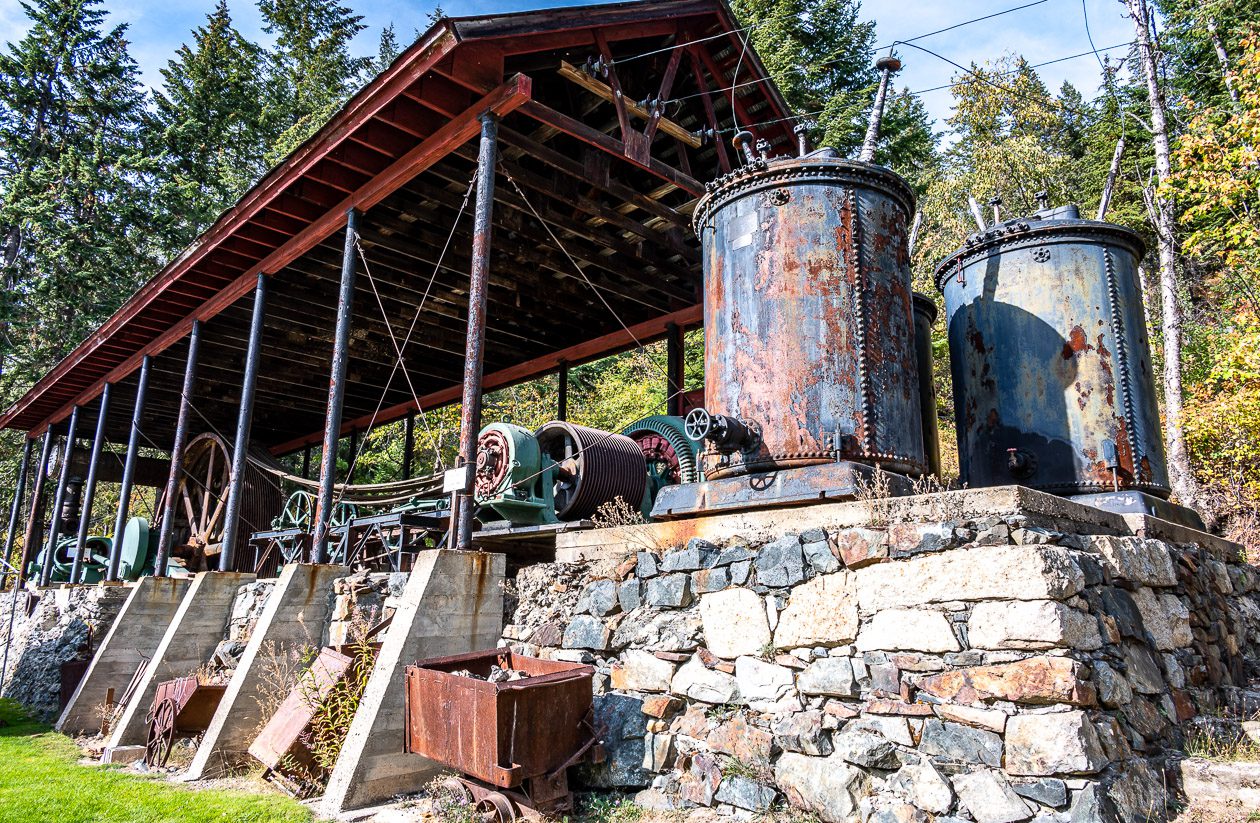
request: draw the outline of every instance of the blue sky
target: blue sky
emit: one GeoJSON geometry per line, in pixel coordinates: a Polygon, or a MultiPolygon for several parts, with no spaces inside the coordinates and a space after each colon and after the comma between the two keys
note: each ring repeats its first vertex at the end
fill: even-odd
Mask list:
{"type": "MultiPolygon", "coordinates": [[[[1006,53],[1021,53],[1034,65],[1089,50],[1085,27],[1086,11],[1095,43],[1099,49],[1131,41],[1132,27],[1118,0],[1083,0],[1056,0],[1047,0],[1036,6],[920,40],[919,44],[961,64],[981,63],[1006,53]]],[[[212,7],[216,0],[106,0],[105,6],[117,22],[129,23],[132,49],[148,83],[160,83],[159,69],[212,7]]],[[[938,0],[866,0],[862,16],[876,21],[879,44],[913,37],[963,21],[1019,5],[1032,0],[957,0],[951,3],[938,0]]],[[[363,16],[368,27],[355,44],[363,53],[374,52],[381,28],[393,22],[403,42],[409,42],[417,28],[423,29],[432,6],[427,0],[345,0],[363,16]]],[[[909,47],[899,47],[904,66],[899,84],[918,91],[949,83],[959,70],[934,57],[909,47]]],[[[1100,70],[1093,54],[1037,69],[1052,89],[1068,79],[1088,97],[1095,96],[1100,70]]],[[[479,14],[576,4],[561,0],[447,0],[442,6],[449,15],[479,14]]],[[[264,40],[253,0],[229,0],[238,28],[255,39],[264,40]]],[[[25,20],[18,0],[0,0],[0,30],[6,40],[20,36],[25,20]]],[[[951,108],[948,89],[923,94],[924,102],[942,130],[951,108]]],[[[1109,52],[1117,58],[1125,53],[1123,47],[1109,52]]]]}

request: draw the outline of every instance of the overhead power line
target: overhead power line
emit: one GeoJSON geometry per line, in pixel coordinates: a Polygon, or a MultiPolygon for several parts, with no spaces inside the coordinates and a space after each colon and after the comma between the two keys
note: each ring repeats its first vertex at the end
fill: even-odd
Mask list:
{"type": "MultiPolygon", "coordinates": [[[[1104,52],[1119,48],[1130,47],[1133,43],[1127,42],[1099,49],[1095,49],[1026,66],[1023,68],[1034,69],[1104,52]]],[[[954,87],[955,82],[925,89],[913,91],[912,94],[922,94],[954,87]]],[[[1017,73],[1023,69],[1018,68],[998,73],[994,76],[1002,76],[1017,73]]]]}
{"type": "Polygon", "coordinates": [[[957,23],[947,27],[933,31],[904,40],[898,40],[888,44],[877,47],[876,52],[887,48],[891,48],[899,43],[909,43],[972,24],[1046,3],[1049,0],[1034,0],[1036,1],[957,23]]]}

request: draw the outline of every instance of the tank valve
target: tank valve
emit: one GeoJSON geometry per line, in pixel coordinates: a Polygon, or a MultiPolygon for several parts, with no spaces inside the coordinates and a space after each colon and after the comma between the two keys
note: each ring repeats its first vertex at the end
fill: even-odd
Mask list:
{"type": "Polygon", "coordinates": [[[755,154],[753,148],[755,140],[754,135],[750,132],[745,130],[737,133],[732,139],[732,143],[744,156],[746,163],[751,164],[755,163],[758,159],[755,154]]]}
{"type": "Polygon", "coordinates": [[[1016,448],[1008,448],[1007,453],[1007,463],[1009,474],[1018,479],[1024,479],[1029,477],[1036,471],[1037,463],[1035,455],[1027,451],[1016,448]]]}
{"type": "Polygon", "coordinates": [[[685,432],[688,437],[695,441],[709,440],[717,450],[723,453],[752,450],[760,444],[760,434],[758,425],[752,421],[719,414],[711,414],[702,408],[695,408],[689,412],[684,421],[685,432]]]}

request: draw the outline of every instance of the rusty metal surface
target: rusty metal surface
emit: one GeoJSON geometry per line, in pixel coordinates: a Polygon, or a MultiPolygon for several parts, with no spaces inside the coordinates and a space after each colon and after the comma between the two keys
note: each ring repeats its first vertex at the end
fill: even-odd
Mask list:
{"type": "Polygon", "coordinates": [[[916,358],[914,354],[907,221],[913,209],[913,194],[903,180],[883,167],[842,160],[825,150],[800,158],[756,161],[717,182],[697,207],[695,225],[704,249],[705,299],[705,399],[711,412],[754,421],[761,429],[761,443],[755,449],[727,455],[706,451],[704,469],[709,478],[827,463],[840,459],[881,465],[891,471],[913,474],[925,472],[916,358]]]}
{"type": "Polygon", "coordinates": [[[59,708],[63,709],[73,697],[74,693],[91,663],[91,657],[85,659],[64,661],[60,666],[59,708]]]}
{"type": "Polygon", "coordinates": [[[592,707],[591,681],[594,671],[590,666],[526,657],[501,648],[422,661],[406,668],[407,730],[404,748],[498,787],[509,788],[521,785],[524,780],[546,776],[569,763],[593,738],[587,719],[592,707]],[[529,678],[499,684],[451,673],[463,669],[486,677],[492,665],[529,672],[529,678]]]}
{"type": "Polygon", "coordinates": [[[153,715],[160,704],[168,699],[174,701],[177,707],[174,719],[174,730],[180,734],[195,734],[206,730],[226,689],[226,684],[200,684],[195,677],[184,677],[161,682],[157,687],[150,714],[153,715]]]}
{"type": "Polygon", "coordinates": [[[1075,219],[1032,219],[1011,220],[977,237],[937,266],[937,283],[945,295],[962,480],[974,488],[1015,483],[1064,495],[1134,489],[1167,498],[1169,488],[1143,304],[1136,267],[1144,248],[1135,233],[1111,224],[1075,219]]]}
{"type": "Polygon", "coordinates": [[[916,292],[911,296],[914,320],[914,333],[913,342],[919,378],[919,393],[924,452],[929,473],[941,477],[941,464],[939,426],[937,414],[937,401],[933,370],[932,329],[938,314],[937,306],[930,296],[916,292]]]}
{"type": "Polygon", "coordinates": [[[309,749],[301,740],[309,727],[319,700],[326,696],[336,684],[347,676],[354,659],[330,647],[324,647],[310,666],[308,679],[293,688],[248,748],[248,753],[270,769],[279,769],[290,757],[295,766],[309,768],[315,764],[309,749]]]}

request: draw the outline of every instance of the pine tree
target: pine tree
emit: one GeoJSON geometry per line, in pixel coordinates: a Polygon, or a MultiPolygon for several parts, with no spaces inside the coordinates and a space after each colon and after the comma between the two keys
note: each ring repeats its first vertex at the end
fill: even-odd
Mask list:
{"type": "Polygon", "coordinates": [[[5,275],[3,330],[4,373],[0,393],[7,401],[110,314],[151,268],[152,205],[146,187],[151,167],[139,145],[144,101],[136,64],[128,54],[124,25],[106,31],[100,0],[30,0],[22,5],[32,25],[25,36],[0,56],[0,227],[16,227],[23,237],[21,252],[5,275]]]}
{"type": "Polygon", "coordinates": [[[156,107],[152,125],[155,153],[160,154],[159,204],[164,221],[163,240],[168,256],[187,245],[265,171],[263,156],[274,140],[263,121],[265,84],[262,77],[263,51],[235,30],[226,0],[221,0],[204,25],[193,31],[193,42],[180,47],[162,71],[163,88],[154,94],[156,107]]]}
{"type": "Polygon", "coordinates": [[[367,70],[367,75],[364,79],[365,82],[387,69],[401,53],[403,49],[399,44],[393,23],[382,30],[378,47],[377,57],[372,61],[367,70]]]}
{"type": "Polygon", "coordinates": [[[267,120],[277,125],[279,135],[266,158],[272,165],[281,160],[324,124],[361,84],[372,63],[371,58],[352,56],[350,42],[363,29],[362,18],[335,0],[260,0],[259,5],[264,21],[264,31],[276,38],[270,57],[267,120]]]}

